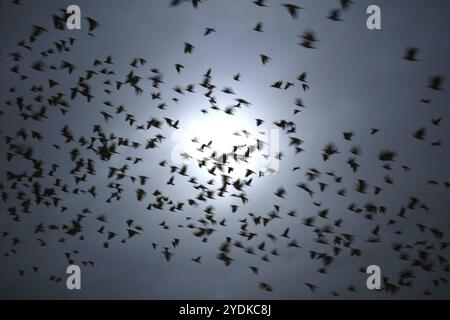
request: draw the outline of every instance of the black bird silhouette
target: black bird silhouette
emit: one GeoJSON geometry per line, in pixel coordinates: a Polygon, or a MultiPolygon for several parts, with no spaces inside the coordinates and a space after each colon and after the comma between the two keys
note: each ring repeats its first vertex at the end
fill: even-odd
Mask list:
{"type": "Polygon", "coordinates": [[[260,54],[261,61],[263,65],[267,64],[270,60],[271,58],[266,55],[262,54],[260,54]]]}
{"type": "Polygon", "coordinates": [[[185,42],[184,45],[184,53],[187,54],[191,54],[194,48],[195,48],[192,44],[185,42]]]}
{"type": "Polygon", "coordinates": [[[265,0],[256,0],[252,2],[258,6],[265,7],[266,7],[265,0]]]}
{"type": "Polygon", "coordinates": [[[344,21],[341,18],[341,10],[339,9],[332,9],[327,17],[329,19],[333,21],[344,21]]]}
{"type": "Polygon", "coordinates": [[[214,32],[215,32],[217,31],[213,28],[210,27],[206,28],[206,29],[204,33],[204,36],[206,36],[214,32]]]}
{"type": "Polygon", "coordinates": [[[89,32],[91,35],[93,31],[99,27],[99,24],[95,19],[88,17],[86,19],[88,22],[89,28],[89,32]]]}
{"type": "Polygon", "coordinates": [[[298,14],[298,11],[303,8],[300,7],[294,4],[282,4],[288,11],[288,12],[292,18],[297,18],[298,14]]]}
{"type": "Polygon", "coordinates": [[[444,79],[442,76],[434,76],[431,78],[430,79],[428,87],[433,90],[439,91],[443,90],[442,87],[442,86],[444,79]]]}
{"type": "Polygon", "coordinates": [[[268,284],[263,282],[261,282],[259,286],[260,288],[261,289],[269,292],[273,292],[273,291],[272,287],[268,284]]]}
{"type": "Polygon", "coordinates": [[[262,28],[263,26],[264,25],[260,22],[258,23],[257,23],[253,30],[259,32],[263,32],[262,28]]]}
{"type": "Polygon", "coordinates": [[[411,48],[407,48],[404,57],[403,55],[403,59],[410,61],[420,61],[417,59],[418,51],[420,51],[416,48],[415,48],[409,47],[411,48]]]}

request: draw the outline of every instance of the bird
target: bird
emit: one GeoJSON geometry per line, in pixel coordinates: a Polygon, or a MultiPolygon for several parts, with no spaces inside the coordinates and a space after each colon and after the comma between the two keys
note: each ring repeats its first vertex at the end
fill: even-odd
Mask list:
{"type": "Polygon", "coordinates": [[[184,45],[184,53],[187,54],[192,54],[193,49],[195,49],[195,45],[194,47],[192,44],[185,42],[184,45]]]}
{"type": "Polygon", "coordinates": [[[313,292],[314,292],[319,288],[315,285],[307,282],[303,283],[313,292]]]}
{"type": "Polygon", "coordinates": [[[265,3],[266,0],[255,0],[252,2],[258,6],[262,7],[266,7],[267,5],[265,3]]]}
{"type": "Polygon", "coordinates": [[[263,26],[262,22],[258,22],[253,29],[254,31],[259,32],[263,32],[263,29],[262,31],[263,26]]]}
{"type": "Polygon", "coordinates": [[[347,10],[353,2],[352,0],[340,0],[340,3],[343,10],[347,10]]]}
{"type": "Polygon", "coordinates": [[[403,59],[410,61],[420,61],[417,58],[417,57],[419,50],[416,48],[410,47],[408,48],[407,48],[405,53],[403,57],[403,59]]]}
{"type": "Polygon", "coordinates": [[[272,287],[268,284],[264,282],[262,282],[259,284],[259,288],[266,291],[270,292],[274,292],[273,291],[272,287]]]}
{"type": "Polygon", "coordinates": [[[341,18],[341,10],[339,9],[332,9],[327,17],[329,19],[333,21],[344,21],[341,18]]]}
{"type": "Polygon", "coordinates": [[[89,25],[88,31],[89,29],[89,34],[92,35],[92,32],[99,27],[99,23],[94,19],[89,17],[86,17],[86,19],[88,22],[88,27],[89,25]]]}
{"type": "Polygon", "coordinates": [[[281,5],[285,7],[292,18],[297,18],[298,14],[298,11],[303,8],[300,7],[294,4],[283,4],[281,5]]]}
{"type": "Polygon", "coordinates": [[[175,68],[178,74],[179,73],[184,69],[184,66],[180,64],[175,64],[175,68]]]}
{"type": "Polygon", "coordinates": [[[217,31],[213,28],[209,27],[205,29],[204,36],[206,36],[214,32],[215,32],[217,31]]]}
{"type": "Polygon", "coordinates": [[[274,193],[277,197],[282,198],[284,199],[286,194],[286,190],[282,187],[279,187],[274,193]]]}
{"type": "Polygon", "coordinates": [[[263,65],[267,64],[271,59],[269,56],[262,54],[260,54],[261,61],[263,65]]]}
{"type": "Polygon", "coordinates": [[[432,78],[431,76],[428,87],[429,88],[436,91],[442,91],[442,84],[444,80],[445,79],[441,76],[433,76],[432,78]]]}

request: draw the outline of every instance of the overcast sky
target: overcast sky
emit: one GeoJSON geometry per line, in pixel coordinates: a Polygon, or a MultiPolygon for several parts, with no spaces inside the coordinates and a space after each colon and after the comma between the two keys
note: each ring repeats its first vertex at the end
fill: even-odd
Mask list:
{"type": "MultiPolygon", "coordinates": [[[[449,287],[442,284],[442,278],[448,278],[448,263],[439,264],[438,255],[449,260],[449,249],[440,250],[441,242],[449,242],[450,217],[448,213],[450,190],[443,185],[450,180],[450,120],[448,82],[444,81],[441,92],[427,88],[431,76],[449,77],[449,2],[444,0],[422,1],[415,0],[375,1],[356,0],[342,15],[342,22],[327,20],[330,9],[341,8],[338,0],[291,0],[302,8],[297,19],[291,17],[280,1],[268,0],[265,8],[246,0],[206,0],[195,9],[187,2],[171,8],[168,1],[77,0],[83,19],[82,30],[54,30],[51,17],[75,1],[23,1],[22,7],[3,0],[0,7],[1,49],[0,64],[2,97],[0,179],[10,199],[0,202],[0,231],[10,234],[0,239],[0,298],[121,299],[239,299],[424,298],[423,292],[428,289],[435,298],[449,298],[449,287]],[[215,139],[220,153],[236,130],[245,129],[255,137],[260,131],[278,129],[273,123],[282,119],[296,123],[295,135],[279,131],[279,139],[270,140],[269,152],[283,151],[277,175],[253,176],[252,185],[244,189],[250,201],[245,205],[231,193],[238,193],[231,185],[225,197],[217,196],[196,208],[185,204],[184,211],[146,210],[156,188],[176,203],[195,198],[199,193],[187,178],[175,173],[175,186],[167,185],[172,163],[180,167],[179,153],[199,154],[191,138],[198,137],[202,144],[215,139]],[[77,186],[84,191],[95,185],[98,195],[57,192],[67,211],[35,204],[31,184],[19,182],[14,190],[5,172],[32,172],[32,163],[17,156],[7,163],[5,136],[14,137],[13,143],[33,146],[34,158],[44,160],[44,176],[37,181],[50,188],[56,180],[47,174],[53,164],[59,164],[57,175],[70,190],[76,189],[69,152],[77,146],[83,158],[94,160],[96,173],[77,186]],[[137,151],[122,147],[108,162],[76,143],[81,135],[89,140],[97,123],[105,131],[143,144],[137,151]],[[131,176],[148,176],[146,201],[136,202],[137,185],[124,178],[122,199],[108,204],[108,167],[120,167],[128,163],[131,176]],[[366,289],[367,275],[358,270],[369,265],[380,265],[382,275],[397,285],[401,269],[414,270],[413,286],[401,286],[397,295],[366,289]],[[103,61],[111,54],[114,64],[94,67],[98,71],[105,67],[116,72],[110,76],[98,74],[89,83],[95,98],[89,103],[80,95],[71,101],[70,91],[97,59],[103,61]],[[362,250],[362,256],[350,256],[350,249],[344,247],[324,274],[317,272],[323,263],[310,259],[310,250],[333,256],[333,237],[344,234],[355,235],[350,247],[362,250]],[[215,220],[227,219],[227,227],[218,226],[206,243],[191,233],[186,216],[197,225],[208,205],[214,206],[215,220]],[[64,234],[63,230],[34,234],[35,226],[43,222],[44,226],[69,224],[86,207],[92,211],[83,222],[83,240],[64,234]],[[342,227],[334,227],[334,233],[326,236],[331,245],[318,244],[313,228],[302,225],[302,220],[328,208],[328,219],[316,218],[316,229],[343,219],[342,227]],[[63,253],[75,250],[73,257],[82,270],[82,289],[70,291],[65,287],[67,260],[63,253]],[[44,59],[47,69],[41,73],[29,67],[41,57],[39,53],[54,46],[53,42],[71,37],[77,39],[69,52],[56,53],[44,59]],[[255,249],[253,256],[233,246],[230,256],[235,260],[227,267],[215,257],[227,236],[255,249]],[[49,113],[44,121],[23,120],[14,101],[21,95],[36,111],[46,104],[49,113]],[[351,202],[362,208],[367,202],[388,208],[386,214],[375,214],[372,221],[347,209],[351,202]],[[151,118],[180,120],[179,131],[164,124],[161,130],[136,130],[136,126],[151,118]],[[131,70],[140,75],[144,93],[138,97],[129,85],[115,91],[115,81],[123,81],[131,70]],[[366,8],[373,3],[381,6],[381,30],[366,29],[366,8]],[[427,241],[432,273],[410,265],[423,247],[416,241],[427,241]],[[209,68],[219,111],[212,110],[200,84],[209,68]],[[31,199],[30,213],[20,213],[20,223],[7,212],[12,206],[21,212],[21,201],[15,197],[20,189],[31,199]],[[44,26],[49,30],[32,43],[32,52],[16,44],[23,39],[28,40],[33,25],[44,26]],[[276,205],[280,206],[279,216],[266,226],[254,226],[248,213],[266,217],[276,205]],[[100,214],[108,215],[107,229],[119,235],[104,249],[105,235],[97,232],[102,224],[94,218],[100,214]],[[137,121],[133,127],[102,102],[111,101],[115,107],[123,104],[137,121]],[[71,106],[65,116],[46,99],[60,91],[71,106]],[[311,29],[318,36],[317,49],[300,47],[301,35],[311,29]],[[395,150],[397,155],[388,172],[378,158],[380,150],[395,150]],[[144,228],[141,234],[121,243],[126,236],[128,218],[144,228]],[[402,207],[407,207],[412,196],[430,209],[407,209],[407,220],[397,216],[402,207]],[[42,133],[44,140],[23,140],[15,135],[21,128],[42,133]],[[249,241],[239,236],[240,220],[247,218],[249,230],[259,235],[249,241]],[[391,243],[410,245],[410,260],[400,260],[391,243]],[[158,148],[145,150],[145,142],[159,133],[167,137],[158,148]],[[233,116],[222,111],[235,103],[235,97],[249,101],[252,105],[236,109],[233,116]],[[331,142],[340,150],[327,161],[322,160],[322,149],[331,142]],[[162,72],[164,82],[158,89],[151,86],[152,67],[162,72]],[[402,59],[407,47],[419,48],[417,63],[402,59]],[[32,101],[37,95],[29,90],[34,84],[45,87],[43,103],[32,101]],[[66,145],[60,131],[67,124],[76,140],[66,145]],[[302,153],[296,155],[288,137],[303,139],[302,153]],[[92,17],[101,24],[90,37],[85,17],[92,17]],[[370,184],[366,195],[353,190],[359,178],[370,184]],[[323,173],[316,181],[308,182],[305,173],[312,167],[323,173]],[[78,67],[71,75],[59,68],[63,59],[78,67]],[[308,183],[315,192],[314,199],[295,185],[301,182],[308,183]],[[428,229],[421,234],[418,223],[445,233],[439,240],[428,229]],[[295,84],[285,91],[270,86],[279,80],[295,84]],[[309,90],[304,91],[296,77],[306,71],[309,90]],[[143,68],[134,68],[129,64],[138,56],[148,60],[143,68]],[[173,87],[184,88],[195,83],[195,93],[177,94],[173,87]],[[354,156],[361,168],[354,174],[346,162],[354,156]],[[381,242],[366,242],[378,224],[381,242]],[[17,64],[28,79],[23,81],[9,70],[17,64]],[[294,116],[295,98],[301,98],[306,108],[294,116]],[[425,141],[416,140],[412,133],[426,127],[425,141]],[[281,185],[288,191],[285,199],[277,198],[274,193],[281,185]],[[169,246],[173,256],[168,263],[160,251],[169,246]],[[183,53],[185,41],[196,46],[191,54],[183,53]],[[359,146],[363,153],[356,157],[350,153],[351,146],[359,146]],[[259,289],[260,282],[271,284],[273,293],[259,289]],[[113,82],[111,96],[104,92],[106,80],[113,82]],[[22,62],[14,62],[9,54],[20,51],[22,62]],[[342,132],[354,132],[353,141],[343,140],[342,132]],[[341,184],[325,173],[333,171],[342,178],[341,184]],[[228,95],[219,90],[230,86],[236,95],[228,95]],[[263,33],[252,30],[259,21],[263,23],[263,33]],[[59,85],[48,89],[47,79],[58,81],[59,85]],[[143,157],[135,166],[126,157],[143,157]],[[51,275],[63,278],[60,284],[49,281],[51,275]],[[162,100],[152,100],[151,93],[161,92],[162,100]],[[293,238],[302,248],[286,247],[293,238]],[[115,116],[105,123],[101,111],[115,116]],[[95,261],[95,267],[83,266],[80,261],[95,261]],[[272,58],[263,66],[259,54],[272,58]],[[279,237],[288,226],[290,239],[279,237]],[[16,236],[23,242],[15,247],[10,246],[16,236]],[[248,266],[259,267],[259,275],[253,274],[248,266]],[[265,240],[265,253],[255,248],[265,240]],[[270,255],[270,263],[260,260],[264,253],[270,255]],[[395,181],[391,186],[383,180],[388,175],[395,181]],[[345,197],[336,194],[342,187],[348,191],[345,197]],[[313,293],[304,282],[319,286],[313,293]],[[207,27],[214,28],[216,32],[203,36],[207,27]],[[320,193],[319,181],[330,186],[320,193]],[[173,238],[181,239],[178,247],[172,248],[173,238]],[[240,205],[236,214],[231,212],[230,205],[240,205]],[[257,128],[255,118],[263,119],[265,123],[257,128]],[[165,230],[159,224],[164,220],[171,229],[165,230]],[[201,265],[190,260],[201,255],[201,265]],[[375,197],[373,187],[384,189],[375,197]],[[178,74],[174,64],[185,66],[178,74]],[[39,247],[39,237],[49,245],[39,247]],[[280,256],[268,254],[276,247],[280,256]],[[265,234],[277,235],[274,243],[265,234]],[[430,145],[440,139],[442,147],[430,145]],[[431,120],[442,118],[438,127],[431,120]],[[156,108],[164,101],[166,110],[156,108]],[[381,131],[371,136],[372,127],[381,131]],[[166,168],[157,164],[167,159],[166,168]],[[297,217],[286,215],[295,209],[297,217]],[[232,79],[239,72],[240,82],[232,79]],[[154,251],[151,242],[160,245],[154,251]],[[52,145],[61,144],[59,152],[52,145]],[[67,243],[57,242],[63,236],[67,243]],[[53,63],[58,70],[48,69],[53,63]]],[[[220,175],[212,176],[193,161],[188,162],[188,175],[216,190],[222,185],[220,175]],[[206,184],[214,178],[214,187],[206,184]]],[[[274,164],[260,156],[248,165],[257,172],[274,164]]],[[[242,178],[243,163],[230,178],[242,178]]]]}

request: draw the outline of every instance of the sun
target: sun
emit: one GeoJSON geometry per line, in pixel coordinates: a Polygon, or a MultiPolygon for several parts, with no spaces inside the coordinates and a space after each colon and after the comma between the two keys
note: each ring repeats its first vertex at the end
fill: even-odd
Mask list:
{"type": "Polygon", "coordinates": [[[256,174],[269,165],[272,157],[266,130],[256,128],[255,124],[243,117],[224,115],[218,113],[192,119],[181,128],[172,134],[172,139],[175,143],[171,155],[172,162],[176,164],[189,164],[201,171],[202,176],[210,179],[224,174],[234,179],[246,177],[250,170],[256,174]]]}

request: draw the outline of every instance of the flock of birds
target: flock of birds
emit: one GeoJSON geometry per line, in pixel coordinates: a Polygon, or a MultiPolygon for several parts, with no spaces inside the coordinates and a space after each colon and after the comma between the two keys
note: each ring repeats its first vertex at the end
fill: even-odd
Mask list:
{"type": "MultiPolygon", "coordinates": [[[[264,153],[268,142],[246,128],[233,134],[246,138],[246,143],[227,150],[218,150],[208,137],[192,137],[191,142],[197,151],[195,156],[184,151],[181,155],[186,164],[176,165],[165,159],[154,160],[161,154],[156,150],[168,141],[164,133],[183,128],[183,119],[174,119],[168,116],[156,117],[177,104],[182,104],[184,96],[202,91],[209,107],[193,110],[201,116],[222,112],[224,117],[238,116],[242,108],[252,108],[252,102],[235,94],[232,86],[216,88],[213,67],[200,73],[199,84],[175,85],[170,99],[163,95],[161,88],[167,88],[163,74],[157,67],[149,67],[146,58],[138,57],[129,62],[129,72],[123,75],[116,73],[115,66],[122,64],[109,55],[94,59],[90,68],[82,70],[75,64],[64,57],[77,45],[76,33],[64,33],[67,13],[61,10],[52,15],[49,25],[33,25],[29,37],[18,42],[15,51],[1,54],[1,63],[10,65],[8,97],[1,104],[0,117],[2,124],[10,114],[20,115],[21,120],[14,133],[1,129],[2,147],[8,165],[1,171],[0,186],[2,213],[19,226],[37,211],[57,212],[68,220],[64,223],[40,223],[34,226],[32,243],[26,242],[10,230],[0,230],[0,244],[8,246],[1,259],[14,259],[24,246],[62,246],[69,241],[82,241],[89,237],[85,227],[94,225],[101,240],[99,245],[106,249],[131,242],[133,238],[147,236],[146,228],[133,219],[123,217],[123,229],[117,230],[109,226],[109,216],[87,207],[79,211],[72,210],[68,200],[79,197],[93,203],[105,201],[103,212],[123,199],[130,201],[129,193],[134,192],[133,198],[141,204],[144,212],[178,215],[181,222],[177,226],[162,219],[157,226],[175,235],[181,228],[208,245],[210,238],[220,234],[227,234],[217,251],[216,258],[226,266],[238,263],[235,252],[239,251],[255,257],[255,262],[247,268],[256,275],[280,254],[280,248],[303,251],[318,264],[317,273],[327,274],[338,259],[357,259],[365,253],[358,246],[361,236],[346,231],[346,222],[359,216],[373,229],[365,241],[385,246],[381,235],[395,235],[397,240],[388,245],[386,250],[393,250],[407,267],[400,269],[397,275],[383,276],[382,290],[394,294],[411,287],[423,271],[433,275],[428,287],[421,293],[431,296],[433,286],[438,287],[449,284],[445,274],[449,272],[447,227],[418,223],[414,220],[419,210],[431,215],[432,209],[418,197],[410,197],[400,208],[388,208],[376,202],[379,196],[395,189],[392,170],[414,174],[414,163],[406,163],[395,150],[379,150],[377,160],[385,175],[382,183],[376,184],[358,177],[362,147],[354,144],[358,137],[351,129],[342,133],[341,139],[350,146],[347,164],[353,175],[298,166],[292,168],[292,174],[298,176],[299,181],[295,186],[277,187],[264,197],[274,196],[275,204],[265,213],[246,213],[246,204],[257,199],[249,199],[248,192],[255,180],[278,172],[274,167],[254,169],[248,164],[253,157],[274,158],[280,162],[288,152],[299,158],[308,150],[296,130],[296,115],[307,110],[301,98],[297,98],[290,117],[272,122],[259,118],[254,119],[257,130],[265,126],[278,128],[289,143],[289,150],[282,150],[273,155],[264,153]],[[69,123],[57,127],[51,119],[59,112],[64,116],[78,111],[71,106],[76,102],[99,106],[101,93],[108,97],[103,103],[91,132],[76,132],[69,123]],[[127,90],[130,95],[148,96],[157,108],[146,121],[134,114],[130,107],[114,102],[114,95],[127,90]],[[318,212],[307,215],[294,209],[285,210],[283,205],[288,194],[305,193],[318,212]],[[335,187],[338,191],[335,196],[348,198],[348,213],[339,217],[318,198],[335,187]],[[152,181],[152,177],[139,174],[136,168],[149,162],[156,163],[168,176],[167,182],[152,181]],[[149,137],[145,141],[109,132],[111,121],[119,121],[123,127],[149,137]],[[235,200],[226,214],[218,214],[212,202],[228,197],[235,200]],[[300,225],[319,251],[308,248],[309,243],[300,243],[292,225],[300,225]],[[402,241],[404,221],[416,227],[417,241],[402,241]],[[181,180],[191,187],[180,196],[174,198],[166,191],[181,180]],[[51,156],[43,159],[36,150],[42,145],[50,145],[55,154],[61,155],[62,162],[51,156]],[[235,105],[222,107],[215,94],[219,92],[234,97],[235,105]],[[52,138],[31,127],[38,123],[57,129],[52,138]],[[96,186],[97,172],[105,172],[108,184],[96,186]],[[274,231],[279,220],[289,220],[289,226],[280,232],[274,231]],[[366,196],[369,201],[360,205],[351,199],[356,194],[366,196]],[[205,173],[206,181],[193,175],[193,165],[205,173]],[[62,75],[71,86],[61,85],[53,74],[62,75]],[[343,182],[356,180],[354,190],[346,189],[343,182]],[[237,220],[238,230],[230,229],[229,220],[237,220]],[[60,39],[49,42],[49,34],[61,35],[60,39]],[[238,168],[244,168],[242,175],[235,175],[238,168]],[[191,191],[195,196],[183,199],[191,191]],[[100,199],[106,191],[108,197],[100,199]]],[[[271,90],[298,90],[306,94],[312,85],[306,71],[300,71],[296,81],[276,81],[270,85],[271,90]]],[[[183,239],[177,235],[168,243],[160,243],[156,238],[149,243],[155,252],[170,263],[183,239]]],[[[336,142],[329,142],[318,156],[321,162],[332,163],[336,155],[348,152],[338,149],[336,142]]],[[[341,0],[338,8],[332,9],[326,18],[336,22],[343,21],[343,15],[354,3],[350,0],[341,0]]],[[[429,81],[430,97],[420,99],[423,104],[431,104],[433,92],[444,90],[444,75],[435,75],[429,81]]],[[[64,254],[68,264],[81,263],[87,267],[96,265],[93,259],[82,259],[80,250],[67,250],[64,254]]],[[[318,39],[314,31],[303,32],[299,45],[306,50],[317,48],[318,39]]],[[[418,48],[407,48],[402,58],[409,63],[420,63],[418,48]]],[[[290,18],[297,19],[303,8],[290,3],[282,5],[290,18]]],[[[195,9],[207,0],[173,0],[168,4],[173,7],[190,3],[195,9]]],[[[101,24],[89,16],[86,20],[88,34],[93,37],[101,24]]],[[[413,133],[411,139],[428,141],[426,125],[413,133]]],[[[17,271],[22,276],[43,271],[37,264],[17,271]]],[[[450,190],[450,181],[429,180],[427,184],[450,190]]],[[[183,53],[195,56],[196,45],[185,41],[183,53]]],[[[269,292],[277,290],[275,285],[259,280],[259,288],[269,292]]],[[[208,264],[208,256],[192,256],[192,264],[208,264]]],[[[320,290],[320,284],[305,280],[304,286],[313,292],[320,290]]],[[[269,10],[272,3],[265,0],[255,0],[254,5],[269,10]]],[[[262,69],[273,58],[258,52],[262,69]]],[[[50,274],[50,281],[64,285],[63,275],[50,274]]],[[[431,119],[427,126],[443,126],[442,117],[431,119]]],[[[212,27],[205,27],[204,37],[213,37],[217,31],[212,27]]],[[[378,136],[383,128],[368,128],[368,136],[378,136]]],[[[263,22],[257,22],[252,32],[264,33],[263,22]]],[[[443,147],[442,139],[429,142],[433,148],[443,147]]],[[[185,65],[174,63],[175,72],[183,73],[185,65]]],[[[22,5],[21,1],[13,0],[0,6],[22,5]]],[[[241,82],[245,78],[238,73],[230,81],[241,82]]],[[[356,292],[355,285],[348,285],[347,291],[356,292]]],[[[336,290],[331,293],[337,297],[341,293],[336,290]]]]}

